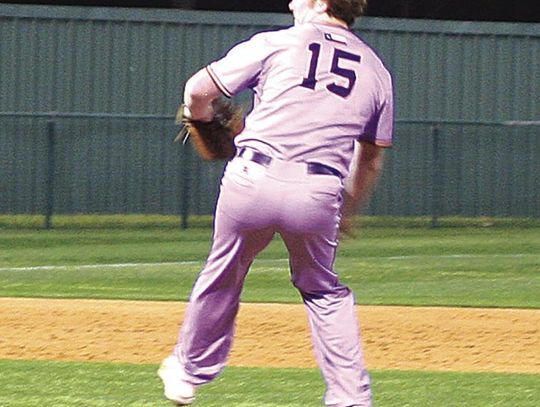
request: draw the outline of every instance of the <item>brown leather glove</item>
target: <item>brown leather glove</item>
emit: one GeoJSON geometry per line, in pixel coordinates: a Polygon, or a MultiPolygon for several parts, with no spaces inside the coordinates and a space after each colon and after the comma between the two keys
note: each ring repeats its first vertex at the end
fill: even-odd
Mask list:
{"type": "Polygon", "coordinates": [[[242,111],[239,107],[233,105],[222,98],[213,100],[212,105],[214,112],[214,116],[212,120],[207,122],[198,120],[194,120],[186,115],[185,105],[181,105],[177,112],[176,123],[184,126],[174,141],[185,141],[188,137],[193,144],[199,156],[205,160],[222,160],[231,158],[235,155],[234,137],[241,132],[244,126],[244,121],[242,111]]]}

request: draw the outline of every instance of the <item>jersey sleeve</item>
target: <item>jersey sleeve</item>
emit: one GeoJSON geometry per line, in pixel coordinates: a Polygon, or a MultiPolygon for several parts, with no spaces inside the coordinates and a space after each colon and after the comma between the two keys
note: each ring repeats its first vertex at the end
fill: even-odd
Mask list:
{"type": "Polygon", "coordinates": [[[394,101],[391,77],[388,75],[389,80],[382,87],[378,101],[377,109],[362,135],[361,134],[357,141],[365,141],[381,147],[391,147],[393,143],[394,119],[394,101]]]}
{"type": "Polygon", "coordinates": [[[206,68],[208,73],[216,85],[226,97],[230,97],[243,90],[255,86],[262,71],[264,62],[271,53],[273,49],[266,40],[264,33],[256,35],[244,42],[240,43],[235,46],[222,58],[209,64],[206,68]]]}

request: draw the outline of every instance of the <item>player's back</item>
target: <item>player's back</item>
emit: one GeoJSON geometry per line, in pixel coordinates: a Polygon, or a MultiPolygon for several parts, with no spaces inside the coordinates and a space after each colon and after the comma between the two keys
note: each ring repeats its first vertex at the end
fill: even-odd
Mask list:
{"type": "Polygon", "coordinates": [[[385,98],[391,97],[391,80],[390,75],[374,52],[351,31],[337,26],[320,24],[306,24],[278,31],[259,34],[256,41],[268,49],[267,58],[264,62],[262,71],[253,87],[255,94],[254,108],[246,122],[246,128],[236,141],[240,145],[251,145],[285,159],[303,161],[318,161],[335,167],[344,172],[348,166],[354,140],[369,131],[385,98]]]}

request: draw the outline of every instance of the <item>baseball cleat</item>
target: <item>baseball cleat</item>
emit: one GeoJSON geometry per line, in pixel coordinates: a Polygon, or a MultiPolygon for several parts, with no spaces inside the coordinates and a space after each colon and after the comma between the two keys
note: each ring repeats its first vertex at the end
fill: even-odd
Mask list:
{"type": "Polygon", "coordinates": [[[164,387],[164,394],[167,399],[179,406],[191,405],[195,399],[195,386],[181,379],[184,374],[181,366],[176,357],[171,355],[164,359],[158,371],[158,375],[162,380],[164,387]]]}

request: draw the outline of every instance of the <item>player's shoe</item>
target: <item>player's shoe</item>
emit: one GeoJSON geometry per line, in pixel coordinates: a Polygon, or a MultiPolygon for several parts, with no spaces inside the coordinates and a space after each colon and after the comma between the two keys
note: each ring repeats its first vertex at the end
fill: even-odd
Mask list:
{"type": "Polygon", "coordinates": [[[175,356],[171,355],[164,359],[158,371],[158,375],[162,380],[164,387],[164,394],[166,398],[174,403],[178,406],[183,406],[192,404],[195,399],[195,386],[183,380],[184,373],[182,367],[175,356]]]}

